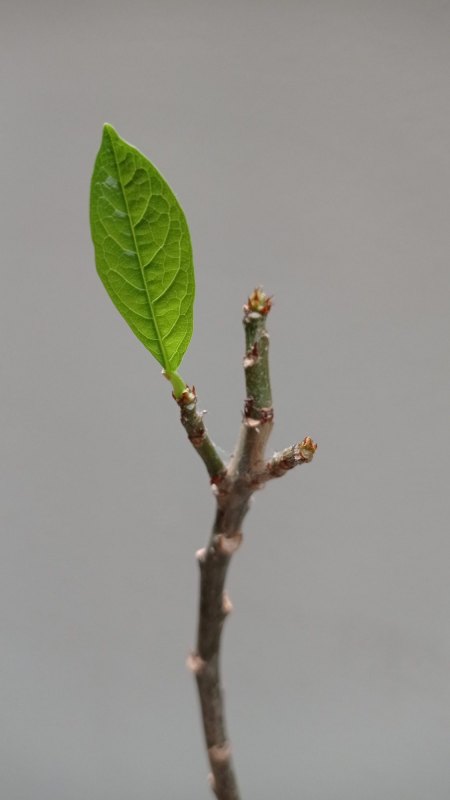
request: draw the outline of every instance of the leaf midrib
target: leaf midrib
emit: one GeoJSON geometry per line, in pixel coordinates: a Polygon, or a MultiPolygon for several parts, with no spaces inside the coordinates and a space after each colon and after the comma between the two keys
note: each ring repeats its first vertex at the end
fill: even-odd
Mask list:
{"type": "MultiPolygon", "coordinates": [[[[149,293],[142,262],[140,252],[133,225],[125,189],[122,182],[119,164],[114,146],[114,142],[108,131],[108,133],[121,190],[127,212],[127,216],[131,230],[135,250],[141,274],[147,300],[153,323],[156,333],[158,342],[164,363],[163,365],[165,370],[170,370],[170,364],[160,331],[156,319],[151,298],[149,293]]],[[[170,214],[169,216],[169,226],[170,224],[170,214]]],[[[152,259],[148,264],[151,264],[152,259]]]]}

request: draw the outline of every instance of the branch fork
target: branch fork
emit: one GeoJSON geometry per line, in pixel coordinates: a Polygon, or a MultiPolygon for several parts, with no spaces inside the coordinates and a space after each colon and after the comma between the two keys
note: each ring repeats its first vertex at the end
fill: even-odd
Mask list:
{"type": "Polygon", "coordinates": [[[311,461],[318,446],[308,437],[266,459],[265,450],[273,425],[273,411],[268,359],[269,343],[266,321],[272,305],[270,297],[257,287],[250,296],[244,307],[243,319],[246,347],[243,363],[245,376],[246,396],[242,421],[235,450],[228,464],[223,462],[204,424],[203,415],[197,411],[197,397],[195,389],[187,386],[176,400],[180,409],[181,422],[191,443],[205,464],[216,501],[216,513],[208,545],[197,551],[196,556],[200,569],[200,599],[196,650],[188,658],[188,666],[195,676],[199,694],[205,740],[211,772],[210,785],[218,800],[240,800],[231,754],[231,748],[226,728],[219,664],[221,636],[224,621],[232,609],[232,604],[224,589],[226,576],[232,556],[242,543],[242,524],[249,507],[252,494],[269,480],[283,476],[294,467],[311,461]]]}

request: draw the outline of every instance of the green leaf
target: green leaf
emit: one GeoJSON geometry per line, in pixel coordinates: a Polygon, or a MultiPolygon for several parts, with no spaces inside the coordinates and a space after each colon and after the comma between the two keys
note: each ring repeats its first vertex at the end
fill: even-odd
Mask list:
{"type": "Polygon", "coordinates": [[[105,125],[100,149],[97,156],[91,183],[90,214],[92,238],[94,243],[97,271],[113,302],[133,331],[163,367],[177,390],[184,386],[176,372],[192,336],[195,284],[191,240],[184,214],[176,198],[165,180],[147,158],[121,138],[110,125],[105,125]]]}

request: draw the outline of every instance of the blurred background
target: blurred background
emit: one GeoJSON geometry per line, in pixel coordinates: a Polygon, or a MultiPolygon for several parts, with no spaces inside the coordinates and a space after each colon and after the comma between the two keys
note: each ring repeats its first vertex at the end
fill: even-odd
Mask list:
{"type": "Polygon", "coordinates": [[[2,243],[2,472],[0,591],[0,795],[6,800],[200,800],[210,798],[195,687],[184,661],[195,637],[198,574],[193,552],[207,540],[214,507],[203,466],[186,441],[170,391],[155,362],[117,314],[96,275],[88,224],[89,182],[104,120],[145,153],[165,175],[185,209],[193,237],[197,282],[194,337],[180,374],[197,388],[213,436],[228,453],[234,448],[243,400],[241,308],[250,290],[259,284],[275,296],[271,320],[271,364],[276,420],[271,446],[277,450],[309,434],[320,444],[315,461],[259,493],[246,523],[244,545],[232,565],[229,592],[236,611],[226,626],[223,667],[229,725],[243,798],[298,800],[447,800],[450,795],[449,270],[450,101],[448,93],[450,12],[449,0],[163,0],[2,1],[0,27],[2,243]]]}

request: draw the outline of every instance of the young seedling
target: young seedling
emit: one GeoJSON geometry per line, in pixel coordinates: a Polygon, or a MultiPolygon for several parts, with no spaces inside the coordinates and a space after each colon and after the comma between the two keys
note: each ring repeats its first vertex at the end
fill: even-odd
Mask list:
{"type": "Polygon", "coordinates": [[[225,591],[225,579],[232,556],[242,542],[242,526],[252,494],[270,480],[282,476],[293,467],[312,461],[317,445],[308,437],[266,459],[265,450],[273,424],[273,412],[268,360],[269,338],[266,325],[271,306],[271,298],[259,288],[255,289],[244,306],[245,354],[243,363],[245,376],[246,396],[242,420],[235,450],[228,463],[224,463],[204,424],[203,415],[198,411],[196,389],[187,385],[177,372],[192,335],[195,286],[191,241],[184,213],[169,186],[149,160],[121,138],[110,125],[105,125],[100,149],[95,163],[91,186],[90,215],[97,271],[113,302],[133,331],[161,365],[173,388],[173,396],[179,407],[181,420],[191,443],[205,464],[215,498],[216,511],[209,542],[196,554],[200,569],[200,595],[197,642],[187,661],[198,687],[203,725],[210,768],[210,785],[218,800],[239,800],[240,796],[232,762],[230,742],[226,731],[219,659],[222,626],[233,605],[225,591]]]}

